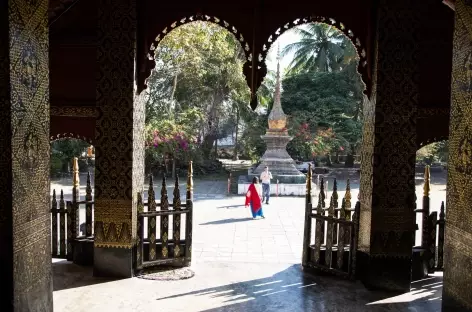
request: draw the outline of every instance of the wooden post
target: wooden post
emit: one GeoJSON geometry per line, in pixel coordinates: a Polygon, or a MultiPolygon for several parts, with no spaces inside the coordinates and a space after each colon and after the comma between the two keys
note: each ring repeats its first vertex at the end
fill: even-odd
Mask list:
{"type": "MultiPolygon", "coordinates": [[[[163,259],[168,258],[169,254],[168,249],[168,244],[169,236],[168,232],[169,224],[169,215],[164,215],[160,217],[160,237],[162,246],[161,253],[163,259]]],[[[161,211],[165,211],[169,210],[169,204],[167,191],[166,184],[166,179],[164,175],[162,183],[161,196],[161,211]]]]}
{"type": "Polygon", "coordinates": [[[137,192],[137,214],[138,212],[137,225],[138,232],[137,239],[137,243],[136,268],[138,269],[142,269],[143,265],[144,243],[144,218],[139,214],[145,211],[144,210],[143,196],[141,192],[137,192]]]}
{"type": "Polygon", "coordinates": [[[445,212],[444,201],[442,201],[440,211],[438,225],[438,261],[437,270],[442,270],[444,265],[443,261],[444,247],[444,243],[445,223],[445,212]]]}
{"type": "Polygon", "coordinates": [[[73,261],[73,249],[74,237],[72,233],[72,226],[74,213],[73,212],[73,204],[71,201],[67,201],[66,208],[60,210],[61,223],[60,234],[61,258],[64,258],[62,251],[64,245],[64,252],[66,252],[66,259],[69,261],[73,261]],[[66,213],[67,215],[67,236],[66,231],[62,226],[63,218],[66,213]],[[67,242],[67,250],[65,246],[67,242]]]}
{"type": "MultiPolygon", "coordinates": [[[[345,229],[344,224],[340,223],[339,226],[338,250],[337,253],[337,266],[339,270],[342,270],[344,262],[344,255],[345,229]]],[[[346,220],[346,211],[345,209],[346,201],[343,197],[339,217],[340,220],[346,220]]]]}
{"type": "MultiPolygon", "coordinates": [[[[177,214],[173,215],[173,245],[174,247],[173,252],[174,258],[176,258],[180,257],[180,236],[181,220],[181,216],[180,214],[177,214]]],[[[179,178],[180,177],[176,176],[175,183],[175,185],[173,193],[173,209],[176,211],[182,210],[181,209],[180,191],[179,186],[179,178]]]]}
{"type": "Polygon", "coordinates": [[[58,217],[57,212],[58,214],[57,207],[58,205],[56,197],[56,192],[57,191],[53,190],[51,210],[52,229],[51,233],[52,237],[52,253],[53,257],[57,257],[58,253],[58,242],[57,219],[58,217]]]}
{"type": "Polygon", "coordinates": [[[354,214],[352,217],[353,225],[353,229],[351,232],[350,256],[349,271],[350,279],[353,280],[355,279],[356,269],[356,263],[358,243],[359,230],[360,212],[360,201],[357,201],[356,204],[354,214]]]}
{"type": "Polygon", "coordinates": [[[80,200],[79,188],[80,186],[79,170],[78,163],[78,158],[76,157],[74,157],[72,167],[73,165],[73,187],[72,200],[76,202],[80,200]]]}
{"type": "Polygon", "coordinates": [[[305,208],[304,231],[303,245],[302,262],[302,266],[306,266],[310,261],[310,257],[311,253],[310,248],[311,237],[312,219],[311,215],[312,213],[312,175],[311,164],[309,164],[309,169],[306,178],[306,189],[305,208]]]}
{"type": "Polygon", "coordinates": [[[424,177],[424,188],[422,214],[422,235],[421,244],[422,248],[427,248],[431,229],[429,229],[428,219],[430,215],[430,200],[429,196],[430,190],[430,166],[427,165],[425,168],[424,177]]]}
{"type": "MultiPolygon", "coordinates": [[[[338,208],[338,199],[337,186],[337,182],[336,178],[334,178],[333,185],[333,189],[332,196],[334,209],[333,210],[333,216],[334,218],[338,218],[339,217],[339,213],[336,209],[338,208]]],[[[333,223],[333,245],[338,243],[338,228],[339,224],[337,223],[333,223]]]]}
{"type": "MultiPolygon", "coordinates": [[[[93,205],[91,204],[86,204],[86,223],[85,221],[86,226],[85,231],[86,231],[85,236],[90,237],[93,235],[92,232],[92,209],[93,205]]],[[[90,172],[88,172],[87,176],[86,191],[85,200],[88,201],[92,201],[93,199],[92,195],[91,178],[90,172]]]]}
{"type": "MultiPolygon", "coordinates": [[[[352,199],[351,191],[350,186],[350,179],[347,179],[346,185],[346,189],[344,198],[345,202],[345,209],[351,209],[352,207],[351,199],[352,199]]],[[[344,244],[350,244],[351,232],[351,227],[345,227],[345,240],[344,244]]],[[[345,220],[350,221],[352,218],[352,213],[350,210],[348,211],[346,210],[346,213],[345,220]]]]}
{"type": "Polygon", "coordinates": [[[428,233],[426,249],[426,253],[428,262],[428,273],[434,273],[435,269],[436,253],[436,230],[437,216],[437,212],[432,212],[428,218],[427,222],[429,231],[428,233]]]}
{"type": "Polygon", "coordinates": [[[193,201],[193,172],[192,161],[190,161],[188,168],[186,198],[186,207],[188,211],[186,218],[186,224],[185,247],[185,265],[191,265],[192,249],[192,235],[193,201]]]}
{"type": "MultiPolygon", "coordinates": [[[[157,253],[156,252],[156,217],[154,216],[148,218],[148,235],[147,235],[149,242],[149,261],[153,261],[156,260],[157,253]]],[[[156,211],[156,207],[157,207],[155,199],[155,194],[153,186],[153,178],[151,173],[150,178],[148,193],[148,211],[156,211]]]]}
{"type": "MultiPolygon", "coordinates": [[[[68,250],[67,252],[69,260],[72,260],[75,239],[78,237],[79,225],[79,221],[80,215],[78,201],[80,201],[80,182],[79,173],[78,158],[74,156],[73,161],[73,180],[72,199],[72,203],[69,211],[68,212],[68,216],[70,215],[71,224],[70,225],[70,230],[67,231],[72,235],[68,239],[68,250]]],[[[68,228],[69,230],[69,223],[68,228]]]]}
{"type": "Polygon", "coordinates": [[[330,204],[328,209],[328,213],[327,230],[325,257],[325,265],[329,268],[331,268],[332,255],[333,237],[333,228],[334,204],[334,200],[332,195],[330,199],[330,204]]]}
{"type": "Polygon", "coordinates": [[[332,195],[333,201],[333,205],[335,209],[338,208],[338,199],[337,186],[337,182],[336,178],[334,178],[333,185],[333,190],[332,195]]]}
{"type": "MultiPolygon", "coordinates": [[[[324,241],[324,221],[320,220],[321,219],[316,219],[315,236],[314,262],[319,263],[320,259],[320,250],[321,246],[324,241]]],[[[324,213],[323,209],[324,205],[324,182],[322,177],[321,179],[320,186],[320,190],[318,200],[317,211],[317,215],[323,215],[324,213]]]]}
{"type": "MultiPolygon", "coordinates": [[[[66,217],[65,213],[66,211],[63,190],[61,190],[59,206],[60,223],[59,224],[59,252],[61,257],[64,258],[66,257],[66,229],[65,231],[66,217]]],[[[70,235],[68,235],[67,240],[72,239],[70,231],[68,231],[70,235]]],[[[69,220],[69,213],[68,215],[68,222],[69,220]]],[[[69,259],[72,260],[72,258],[69,259]]]]}

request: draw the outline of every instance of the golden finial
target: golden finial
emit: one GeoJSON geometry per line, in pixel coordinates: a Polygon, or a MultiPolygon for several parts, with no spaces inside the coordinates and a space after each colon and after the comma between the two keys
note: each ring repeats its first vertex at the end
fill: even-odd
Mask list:
{"type": "Polygon", "coordinates": [[[188,169],[187,184],[187,191],[193,191],[193,165],[191,160],[189,163],[188,169]]]}
{"type": "Polygon", "coordinates": [[[322,176],[320,184],[319,201],[320,205],[321,208],[325,208],[325,196],[324,185],[324,179],[322,176]]]}
{"type": "Polygon", "coordinates": [[[180,209],[181,205],[180,194],[179,183],[179,179],[178,175],[176,175],[174,191],[173,192],[173,201],[174,209],[180,209]]]}
{"type": "Polygon", "coordinates": [[[86,190],[86,199],[87,201],[91,201],[92,199],[92,194],[91,179],[91,175],[89,171],[87,175],[86,190]]]}
{"type": "Polygon", "coordinates": [[[312,189],[311,185],[312,187],[312,166],[310,162],[309,166],[308,171],[306,178],[306,194],[311,198],[312,189]]]}
{"type": "Polygon", "coordinates": [[[424,197],[429,197],[430,189],[430,166],[428,165],[425,166],[424,177],[424,197]]]}
{"type": "Polygon", "coordinates": [[[161,196],[161,209],[164,210],[168,210],[169,206],[167,188],[166,181],[166,177],[164,176],[162,181],[161,196]]]}
{"type": "Polygon", "coordinates": [[[334,216],[334,212],[335,210],[334,205],[334,201],[333,196],[331,196],[330,201],[330,203],[328,209],[328,216],[330,216],[330,217],[334,216]]]}
{"type": "Polygon", "coordinates": [[[143,193],[139,192],[137,194],[137,209],[138,213],[140,212],[144,212],[144,206],[143,201],[142,194],[143,193]]]}
{"type": "Polygon", "coordinates": [[[148,192],[148,211],[156,211],[157,203],[156,205],[155,198],[155,194],[153,184],[153,177],[151,173],[150,178],[148,192]]]}
{"type": "Polygon", "coordinates": [[[340,218],[341,220],[345,220],[347,219],[346,216],[346,201],[344,197],[342,200],[342,201],[340,213],[340,218]]]}
{"type": "Polygon", "coordinates": [[[333,191],[332,196],[333,200],[334,208],[338,208],[338,199],[337,186],[337,182],[336,178],[334,178],[333,187],[333,191]]]}
{"type": "Polygon", "coordinates": [[[53,193],[52,198],[53,196],[52,201],[52,203],[55,207],[57,204],[56,193],[55,189],[53,189],[53,193]]]}
{"type": "Polygon", "coordinates": [[[78,188],[80,183],[79,176],[79,172],[78,159],[79,158],[75,157],[73,159],[73,187],[77,187],[78,188]]]}
{"type": "Polygon", "coordinates": [[[352,207],[351,204],[351,198],[350,185],[350,181],[351,180],[347,179],[345,197],[345,208],[350,209],[352,207]]]}

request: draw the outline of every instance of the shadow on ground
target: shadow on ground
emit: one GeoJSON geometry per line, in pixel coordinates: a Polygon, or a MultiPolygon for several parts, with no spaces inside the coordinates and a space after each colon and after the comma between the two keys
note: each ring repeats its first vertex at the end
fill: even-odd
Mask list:
{"type": "Polygon", "coordinates": [[[52,265],[53,279],[53,291],[57,291],[74,288],[88,286],[103,283],[112,282],[116,279],[112,279],[93,277],[93,267],[89,267],[81,266],[74,264],[64,259],[53,259],[52,265]]]}
{"type": "Polygon", "coordinates": [[[217,298],[224,306],[199,311],[213,312],[244,311],[336,311],[440,311],[441,305],[442,276],[431,277],[413,284],[414,288],[411,292],[397,296],[384,292],[367,290],[360,282],[352,282],[329,276],[319,276],[302,272],[300,265],[293,265],[284,270],[266,278],[228,284],[223,286],[213,287],[156,298],[159,302],[176,299],[183,300],[202,296],[209,299],[217,298]]]}
{"type": "Polygon", "coordinates": [[[247,218],[242,218],[240,219],[232,218],[220,220],[205,222],[206,223],[201,223],[198,225],[214,225],[225,224],[242,222],[251,221],[254,219],[249,217],[247,218]]]}

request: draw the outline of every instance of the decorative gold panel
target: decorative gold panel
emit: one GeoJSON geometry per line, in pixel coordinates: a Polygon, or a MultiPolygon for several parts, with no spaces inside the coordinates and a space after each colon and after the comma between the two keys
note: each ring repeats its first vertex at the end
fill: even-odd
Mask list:
{"type": "Polygon", "coordinates": [[[3,306],[6,310],[25,311],[52,311],[51,248],[51,223],[48,198],[49,190],[49,87],[48,22],[47,17],[48,1],[42,0],[32,1],[10,0],[0,2],[0,119],[0,192],[3,202],[0,206],[0,232],[4,239],[0,240],[0,247],[3,263],[0,273],[7,289],[2,291],[3,306]]]}
{"type": "Polygon", "coordinates": [[[471,204],[472,192],[472,8],[468,1],[456,1],[456,14],[453,47],[452,92],[451,114],[449,136],[448,182],[446,212],[446,223],[444,253],[444,285],[443,304],[447,304],[451,301],[463,305],[472,310],[472,298],[470,294],[470,286],[472,282],[470,260],[472,256],[472,208],[471,204]]]}

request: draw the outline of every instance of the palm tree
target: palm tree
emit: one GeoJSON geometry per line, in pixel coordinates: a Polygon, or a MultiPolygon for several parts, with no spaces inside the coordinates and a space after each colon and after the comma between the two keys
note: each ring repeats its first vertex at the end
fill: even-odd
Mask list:
{"type": "Polygon", "coordinates": [[[352,44],[342,32],[336,28],[327,24],[319,23],[309,23],[311,24],[296,27],[291,30],[301,37],[300,41],[289,44],[282,49],[282,57],[294,52],[294,56],[289,66],[288,74],[292,74],[308,72],[329,72],[339,70],[343,67],[346,54],[356,55],[355,50],[352,44]],[[349,47],[351,51],[344,51],[349,47]]]}

